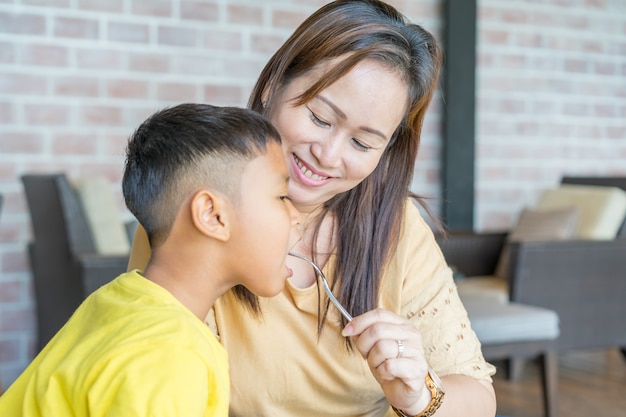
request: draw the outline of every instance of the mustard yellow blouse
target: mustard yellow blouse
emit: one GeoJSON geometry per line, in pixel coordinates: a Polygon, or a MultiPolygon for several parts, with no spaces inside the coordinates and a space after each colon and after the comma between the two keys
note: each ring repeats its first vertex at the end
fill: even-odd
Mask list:
{"type": "MultiPolygon", "coordinates": [[[[312,416],[395,416],[361,354],[348,351],[340,332],[338,311],[331,307],[327,324],[321,335],[317,336],[317,316],[319,296],[324,304],[327,296],[315,284],[308,288],[296,288],[288,282],[283,293],[269,299],[261,299],[262,318],[255,318],[229,293],[219,298],[206,320],[228,352],[231,380],[231,416],[303,417],[312,416]]],[[[461,374],[478,379],[490,380],[496,369],[484,360],[478,339],[473,331],[452,279],[452,273],[435,241],[432,231],[413,204],[408,201],[400,243],[386,270],[378,306],[409,318],[421,332],[428,362],[438,375],[461,374]]],[[[335,264],[332,256],[323,269],[328,277],[335,264]]],[[[134,254],[147,250],[133,247],[134,254]]],[[[147,258],[134,256],[145,263],[147,258]]],[[[144,237],[143,247],[148,243],[144,237]]]]}

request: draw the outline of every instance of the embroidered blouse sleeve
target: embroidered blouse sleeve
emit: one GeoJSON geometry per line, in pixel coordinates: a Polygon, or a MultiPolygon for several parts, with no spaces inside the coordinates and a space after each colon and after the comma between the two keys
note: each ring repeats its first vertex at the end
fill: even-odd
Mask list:
{"type": "Polygon", "coordinates": [[[381,305],[411,320],[421,330],[426,356],[430,365],[439,375],[462,374],[479,379],[491,380],[491,375],[495,374],[495,368],[484,360],[478,340],[473,330],[452,278],[452,271],[447,265],[442,253],[437,244],[431,229],[426,223],[413,203],[408,201],[406,206],[404,223],[398,247],[386,270],[381,297],[381,305]]]}

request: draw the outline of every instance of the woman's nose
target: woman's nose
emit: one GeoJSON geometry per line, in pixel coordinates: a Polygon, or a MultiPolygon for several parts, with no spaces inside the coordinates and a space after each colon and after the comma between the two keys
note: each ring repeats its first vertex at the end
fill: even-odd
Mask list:
{"type": "Polygon", "coordinates": [[[340,139],[337,135],[330,135],[312,144],[311,148],[311,152],[318,161],[321,168],[333,168],[338,166],[341,158],[341,149],[342,143],[340,139]]]}

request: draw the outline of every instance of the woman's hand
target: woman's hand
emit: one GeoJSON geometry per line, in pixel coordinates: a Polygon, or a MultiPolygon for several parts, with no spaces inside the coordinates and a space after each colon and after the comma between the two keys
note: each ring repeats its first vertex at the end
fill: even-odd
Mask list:
{"type": "Polygon", "coordinates": [[[377,309],[365,313],[355,318],[344,328],[343,335],[352,337],[356,347],[367,361],[373,375],[380,385],[386,397],[390,404],[410,415],[418,414],[427,406],[431,398],[430,393],[425,384],[425,380],[429,367],[425,358],[421,334],[413,324],[405,318],[383,309],[377,309]]]}

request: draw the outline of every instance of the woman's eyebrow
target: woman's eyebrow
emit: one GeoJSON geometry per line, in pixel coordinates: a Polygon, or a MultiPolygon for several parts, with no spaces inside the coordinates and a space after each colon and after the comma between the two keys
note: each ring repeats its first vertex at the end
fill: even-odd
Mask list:
{"type": "MultiPolygon", "coordinates": [[[[335,113],[342,119],[348,119],[345,113],[331,101],[322,95],[318,95],[317,98],[325,103],[332,108],[335,113]]],[[[381,131],[365,126],[360,126],[359,129],[379,136],[386,141],[389,139],[384,135],[381,131]]]]}

